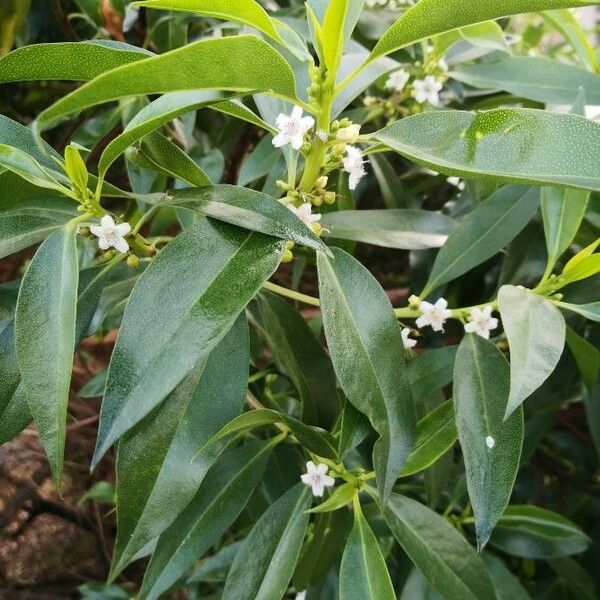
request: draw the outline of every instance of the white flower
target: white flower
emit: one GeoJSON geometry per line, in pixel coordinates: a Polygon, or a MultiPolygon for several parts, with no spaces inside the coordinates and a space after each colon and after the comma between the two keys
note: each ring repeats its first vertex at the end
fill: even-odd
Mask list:
{"type": "Polygon", "coordinates": [[[433,105],[439,105],[439,93],[443,87],[443,84],[438,81],[435,76],[430,75],[421,80],[415,80],[413,83],[415,100],[419,103],[423,103],[428,102],[433,105]]]}
{"type": "Polygon", "coordinates": [[[465,188],[465,182],[460,179],[459,177],[448,177],[446,181],[450,184],[457,188],[459,191],[463,191],[465,188]]]}
{"type": "Polygon", "coordinates": [[[308,461],[306,464],[307,473],[302,475],[301,479],[303,483],[312,488],[312,492],[315,497],[323,497],[325,487],[332,487],[335,483],[335,479],[327,475],[328,469],[327,465],[321,464],[315,465],[313,461],[308,461]]]}
{"type": "Polygon", "coordinates": [[[401,334],[404,348],[408,350],[413,348],[417,343],[417,341],[409,338],[411,331],[409,328],[404,328],[401,330],[401,334]]]}
{"type": "Polygon", "coordinates": [[[423,314],[416,320],[416,325],[420,328],[430,325],[434,331],[443,331],[443,326],[446,320],[451,317],[452,311],[447,309],[448,303],[444,298],[439,298],[434,305],[425,301],[421,302],[419,307],[423,314]]]}
{"type": "Polygon", "coordinates": [[[295,150],[300,150],[304,142],[304,135],[314,126],[315,122],[313,118],[309,116],[303,117],[303,112],[301,107],[295,105],[290,116],[283,114],[279,114],[276,121],[277,128],[279,129],[279,134],[275,136],[272,142],[275,147],[282,147],[288,144],[295,150]]]}
{"type": "Polygon", "coordinates": [[[470,315],[471,320],[466,324],[464,328],[467,333],[474,333],[486,339],[490,338],[490,332],[498,327],[498,319],[491,316],[493,309],[491,306],[485,306],[482,311],[478,308],[472,308],[470,315]]]}
{"type": "Polygon", "coordinates": [[[350,190],[355,190],[360,180],[366,175],[366,171],[364,165],[366,161],[364,160],[363,155],[360,149],[350,145],[346,145],[345,149],[346,151],[346,156],[343,160],[343,166],[345,171],[350,174],[349,181],[349,186],[350,190]]]}
{"type": "Polygon", "coordinates": [[[486,447],[491,450],[495,445],[495,440],[492,436],[488,435],[485,439],[486,447]]]}
{"type": "Polygon", "coordinates": [[[385,89],[391,89],[398,92],[402,91],[406,85],[411,75],[403,69],[399,69],[391,74],[388,78],[385,84],[385,89]]]}
{"type": "Polygon", "coordinates": [[[350,144],[356,142],[360,134],[360,125],[356,124],[352,124],[339,130],[336,136],[339,141],[350,144]]]}
{"type": "Polygon", "coordinates": [[[322,215],[320,214],[312,214],[312,206],[308,203],[304,203],[299,208],[289,203],[288,207],[306,226],[312,229],[312,225],[320,220],[322,215]]]}
{"type": "Polygon", "coordinates": [[[297,593],[295,597],[295,600],[306,600],[306,598],[307,590],[305,590],[297,593]]]}
{"type": "Polygon", "coordinates": [[[112,247],[125,254],[129,248],[128,242],[123,238],[131,232],[131,226],[127,223],[116,224],[111,215],[104,215],[100,222],[100,226],[94,224],[90,228],[91,233],[98,237],[98,244],[100,249],[106,250],[112,247]]]}

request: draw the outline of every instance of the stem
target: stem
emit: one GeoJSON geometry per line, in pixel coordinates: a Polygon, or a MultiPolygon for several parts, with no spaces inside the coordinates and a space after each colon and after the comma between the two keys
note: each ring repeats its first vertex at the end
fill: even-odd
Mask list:
{"type": "Polygon", "coordinates": [[[66,226],[72,229],[76,227],[77,225],[86,221],[93,217],[95,215],[91,212],[87,212],[84,214],[74,218],[67,223],[66,226]]]}
{"type": "Polygon", "coordinates": [[[281,296],[289,298],[312,306],[319,307],[320,303],[319,299],[314,297],[297,292],[278,285],[271,282],[265,282],[262,287],[281,296]]]}
{"type": "Polygon", "coordinates": [[[351,83],[353,79],[357,76],[370,64],[371,60],[368,59],[360,65],[340,82],[334,91],[334,98],[338,96],[344,88],[351,83]]]}

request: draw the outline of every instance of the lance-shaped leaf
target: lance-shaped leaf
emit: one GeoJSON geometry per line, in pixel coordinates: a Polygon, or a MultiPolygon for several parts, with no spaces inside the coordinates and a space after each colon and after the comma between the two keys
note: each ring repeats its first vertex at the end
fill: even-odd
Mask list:
{"type": "Polygon", "coordinates": [[[228,422],[241,412],[247,387],[249,356],[248,328],[245,318],[240,316],[232,328],[211,353],[205,363],[201,362],[175,389],[166,400],[133,429],[125,435],[119,444],[117,458],[117,536],[111,572],[112,579],[131,561],[139,550],[169,527],[193,497],[211,465],[211,461],[194,460],[198,448],[228,422]]]}
{"type": "Polygon", "coordinates": [[[442,214],[430,211],[411,209],[391,209],[384,210],[337,211],[326,214],[321,222],[326,230],[324,236],[334,238],[358,241],[384,247],[413,250],[442,247],[449,235],[456,225],[454,220],[442,214]]]}
{"type": "Polygon", "coordinates": [[[448,346],[443,348],[431,349],[416,356],[408,364],[408,376],[414,399],[416,403],[420,402],[432,393],[444,387],[452,382],[455,359],[457,350],[457,346],[448,346]]]}
{"type": "Polygon", "coordinates": [[[558,302],[557,306],[576,313],[581,315],[588,319],[596,322],[600,322],[600,302],[589,303],[581,305],[578,305],[570,303],[558,302]]]}
{"type": "Polygon", "coordinates": [[[377,540],[362,513],[360,503],[357,498],[354,503],[354,525],[348,537],[342,558],[340,569],[339,600],[362,600],[368,598],[383,600],[395,600],[395,595],[386,564],[377,540]]]}
{"type": "Polygon", "coordinates": [[[313,513],[325,513],[335,511],[352,503],[358,492],[358,488],[352,483],[347,482],[336,488],[329,498],[308,512],[313,513]]]}
{"type": "Polygon", "coordinates": [[[432,465],[452,447],[456,441],[458,435],[456,429],[454,408],[452,400],[447,400],[420,420],[417,425],[417,439],[413,450],[407,459],[400,476],[407,476],[421,471],[432,465]]]}
{"type": "Polygon", "coordinates": [[[203,219],[193,224],[168,245],[145,271],[135,286],[126,308],[119,336],[112,356],[103,404],[94,465],[119,437],[143,418],[169,394],[203,357],[208,355],[233,324],[238,315],[279,264],[283,243],[259,234],[251,234],[230,226],[203,219]]]}
{"type": "Polygon", "coordinates": [[[37,425],[57,486],[61,481],[66,429],[67,408],[74,350],[78,277],[78,261],[74,228],[68,227],[53,233],[39,248],[23,278],[17,303],[15,323],[15,342],[18,362],[30,412],[37,425]]]}
{"type": "Polygon", "coordinates": [[[276,501],[261,517],[256,523],[237,554],[228,575],[223,594],[223,600],[275,600],[283,596],[291,578],[299,556],[302,542],[308,525],[309,516],[306,511],[310,505],[311,497],[309,488],[299,483],[276,501]]]}
{"type": "Polygon", "coordinates": [[[303,405],[304,422],[327,427],[331,425],[335,416],[337,405],[337,395],[335,374],[329,357],[315,337],[305,319],[289,304],[272,293],[264,293],[259,296],[263,328],[273,352],[275,360],[290,378],[300,394],[303,405]]]}
{"type": "Polygon", "coordinates": [[[507,361],[494,344],[474,334],[464,336],[457,353],[454,378],[454,399],[456,411],[456,424],[465,465],[468,491],[475,519],[475,527],[478,546],[480,550],[486,545],[494,527],[508,504],[519,467],[524,433],[523,412],[521,406],[504,422],[504,416],[510,388],[510,375],[507,361]]]}
{"type": "Polygon", "coordinates": [[[483,558],[495,588],[497,600],[531,600],[530,596],[519,580],[505,565],[501,559],[492,554],[484,553],[483,558]]]}
{"type": "Polygon", "coordinates": [[[573,241],[585,214],[590,194],[582,190],[578,190],[546,187],[542,190],[541,205],[548,258],[547,273],[551,273],[553,268],[560,257],[569,247],[573,241]]]}
{"type": "Polygon", "coordinates": [[[447,600],[481,600],[495,597],[492,583],[481,558],[456,529],[444,518],[425,506],[407,497],[392,494],[387,505],[385,515],[392,532],[409,557],[435,589],[447,600]]]}
{"type": "Polygon", "coordinates": [[[228,3],[221,0],[145,0],[132,3],[136,6],[164,10],[190,12],[238,23],[255,28],[278,42],[283,43],[283,40],[277,30],[273,21],[268,14],[256,0],[238,0],[234,3],[228,3]]]}
{"type": "Polygon", "coordinates": [[[344,27],[346,16],[348,9],[348,0],[330,0],[324,15],[322,24],[323,38],[323,58],[328,71],[333,74],[337,73],[345,44],[344,27]]]}
{"type": "Polygon", "coordinates": [[[400,331],[389,300],[377,281],[356,259],[339,249],[334,249],[334,259],[330,260],[324,254],[318,253],[319,285],[324,328],[335,371],[342,387],[351,403],[367,416],[380,436],[373,450],[373,460],[382,502],[387,498],[414,443],[416,424],[411,392],[408,380],[400,331]]]}
{"type": "Polygon", "coordinates": [[[467,66],[450,73],[451,77],[477,88],[503,90],[517,96],[544,103],[572,105],[576,101],[579,90],[584,89],[586,101],[591,105],[600,104],[600,76],[588,70],[545,58],[519,57],[512,58],[508,57],[496,62],[467,66]]]}
{"type": "Polygon", "coordinates": [[[579,0],[497,0],[493,2],[481,2],[457,0],[421,0],[418,4],[409,9],[388,29],[375,46],[372,54],[372,58],[390,53],[396,50],[431,36],[465,26],[515,14],[562,8],[579,7],[598,3],[593,1],[579,0]]]}
{"type": "Polygon", "coordinates": [[[160,537],[143,581],[141,596],[144,600],[153,600],[160,597],[195,561],[209,550],[219,539],[237,518],[247,503],[254,489],[262,478],[273,447],[281,440],[281,436],[265,442],[254,441],[240,447],[230,448],[213,466],[195,495],[185,509],[168,529],[160,537]]]}
{"type": "Polygon", "coordinates": [[[58,80],[87,81],[105,72],[126,64],[139,61],[155,55],[149,51],[123,43],[103,41],[94,41],[34,44],[17,49],[0,59],[0,83],[34,80],[58,80]]]}
{"type": "Polygon", "coordinates": [[[554,370],[562,354],[565,342],[566,328],[564,320],[559,310],[548,300],[524,288],[505,285],[501,287],[498,296],[499,308],[510,349],[510,393],[506,409],[505,418],[509,417],[516,408],[529,396],[542,385],[554,370]]]}
{"type": "Polygon", "coordinates": [[[295,78],[291,68],[279,53],[262,40],[252,36],[235,36],[223,38],[202,40],[144,61],[119,67],[96,78],[60,100],[39,115],[38,122],[40,129],[46,128],[67,115],[96,105],[126,97],[186,90],[212,89],[216,90],[245,91],[267,90],[279,97],[296,102],[295,78]],[[213,68],[215,64],[219,65],[218,69],[213,68]]]}
{"type": "Polygon", "coordinates": [[[427,285],[421,295],[425,298],[436,288],[462,275],[498,253],[519,234],[536,212],[539,204],[539,190],[518,186],[505,186],[475,208],[454,230],[436,257],[427,285]]]}
{"type": "Polygon", "coordinates": [[[501,108],[477,113],[466,111],[432,111],[401,120],[373,134],[372,138],[413,161],[449,175],[484,178],[502,182],[544,185],[556,185],[600,191],[600,177],[592,157],[600,154],[600,124],[577,115],[553,113],[539,110],[518,108],[501,108]]]}

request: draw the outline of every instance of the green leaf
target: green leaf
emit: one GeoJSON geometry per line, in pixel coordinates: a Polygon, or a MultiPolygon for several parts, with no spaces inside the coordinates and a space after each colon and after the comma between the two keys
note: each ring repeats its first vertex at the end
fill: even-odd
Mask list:
{"type": "Polygon", "coordinates": [[[5,443],[11,440],[19,434],[32,421],[31,413],[29,409],[23,383],[21,383],[17,388],[4,407],[0,419],[0,445],[5,443]]]}
{"type": "Polygon", "coordinates": [[[301,444],[312,452],[325,458],[333,459],[337,458],[334,442],[329,433],[324,430],[306,425],[302,422],[287,415],[270,409],[255,409],[238,416],[232,420],[214,435],[200,450],[199,455],[202,456],[206,454],[211,455],[235,436],[261,426],[283,423],[289,428],[301,444]]]}
{"type": "Polygon", "coordinates": [[[46,43],[38,43],[17,49],[0,59],[0,83],[33,80],[59,80],[86,81],[122,65],[139,61],[155,55],[151,52],[134,46],[114,42],[98,41],[86,41],[82,42],[46,43]]]}
{"type": "Polygon", "coordinates": [[[500,558],[488,553],[484,553],[483,558],[490,576],[494,585],[497,600],[531,600],[530,596],[517,577],[508,569],[500,558]]]}
{"type": "Polygon", "coordinates": [[[457,350],[457,346],[448,346],[446,347],[428,350],[418,355],[408,362],[408,377],[415,402],[420,402],[432,393],[444,387],[452,382],[455,359],[457,350]]]}
{"type": "Polygon", "coordinates": [[[303,422],[327,427],[331,425],[335,416],[337,405],[337,395],[335,374],[329,357],[315,337],[305,319],[288,303],[271,293],[261,293],[259,300],[263,328],[273,353],[274,360],[289,377],[298,391],[303,405],[303,422]]]}
{"type": "Polygon", "coordinates": [[[46,451],[55,482],[60,486],[65,442],[67,409],[75,341],[76,308],[78,279],[78,260],[74,228],[66,228],[55,232],[45,240],[36,253],[23,278],[17,304],[15,322],[15,342],[17,357],[29,408],[40,433],[40,437],[46,451]]]}
{"type": "Polygon", "coordinates": [[[487,543],[494,527],[508,504],[519,468],[524,434],[523,410],[521,406],[504,422],[504,416],[510,388],[510,376],[508,364],[500,350],[492,343],[475,334],[467,334],[460,344],[456,359],[454,379],[454,399],[456,411],[456,424],[465,465],[468,491],[474,515],[478,549],[482,549],[487,543]],[[491,436],[492,448],[487,444],[491,436]]]}
{"type": "Polygon", "coordinates": [[[547,58],[519,57],[512,58],[506,57],[496,62],[466,66],[457,71],[451,71],[449,74],[452,78],[477,88],[489,90],[502,90],[520,97],[549,104],[563,104],[572,105],[576,100],[580,88],[584,90],[586,101],[590,104],[600,104],[600,76],[587,70],[547,58]]]}
{"type": "Polygon", "coordinates": [[[320,253],[317,257],[321,306],[325,333],[336,373],[342,388],[353,405],[366,415],[380,436],[373,449],[373,460],[382,502],[386,500],[414,444],[416,424],[411,392],[408,380],[400,329],[389,300],[379,284],[363,265],[341,249],[333,249],[333,261],[320,253]]]}
{"type": "Polygon", "coordinates": [[[414,250],[442,247],[456,224],[451,218],[436,212],[413,209],[389,209],[385,210],[338,211],[325,214],[322,221],[323,227],[328,230],[323,233],[325,237],[357,241],[390,248],[414,250]]]}
{"type": "Polygon", "coordinates": [[[453,400],[447,400],[420,420],[417,425],[417,439],[413,450],[407,460],[401,473],[403,477],[422,471],[433,464],[453,446],[457,439],[458,434],[455,422],[454,405],[453,400]]]}
{"type": "Polygon", "coordinates": [[[386,518],[392,532],[409,557],[436,590],[447,600],[481,600],[495,597],[492,584],[482,559],[456,529],[444,518],[425,506],[407,497],[391,494],[385,513],[386,518]]]}
{"type": "Polygon", "coordinates": [[[396,596],[394,592],[386,564],[377,540],[362,513],[358,498],[354,503],[354,525],[348,537],[340,567],[340,579],[339,596],[340,600],[362,600],[369,598],[380,600],[395,600],[396,596]]]}
{"type": "Polygon", "coordinates": [[[585,214],[590,194],[581,190],[566,189],[546,187],[542,189],[541,200],[541,205],[548,256],[547,273],[551,273],[561,255],[569,248],[575,237],[585,214]]]}
{"type": "Polygon", "coordinates": [[[406,11],[384,34],[379,40],[372,53],[371,60],[378,56],[384,55],[434,35],[469,25],[515,14],[561,8],[579,7],[597,3],[593,1],[577,0],[497,0],[492,3],[472,3],[466,4],[460,0],[422,0],[417,4],[406,11]]]}
{"type": "Polygon", "coordinates": [[[461,38],[473,45],[482,48],[496,50],[510,54],[511,50],[505,38],[503,29],[494,21],[487,21],[463,27],[457,30],[459,40],[461,38]]]}
{"type": "Polygon", "coordinates": [[[508,554],[525,558],[540,559],[546,559],[575,554],[585,551],[591,545],[591,540],[572,522],[568,519],[551,511],[536,506],[524,505],[514,505],[508,507],[498,524],[491,538],[491,543],[495,546],[508,554]]]}
{"type": "Polygon", "coordinates": [[[567,265],[563,272],[563,278],[561,282],[562,286],[591,277],[600,272],[600,253],[596,253],[581,259],[576,265],[567,265]]]}
{"type": "Polygon", "coordinates": [[[306,512],[311,502],[310,489],[299,483],[271,505],[256,523],[237,554],[227,578],[222,600],[279,600],[283,595],[293,574],[308,524],[309,516],[306,512]]]}
{"type": "Polygon", "coordinates": [[[242,411],[247,386],[249,355],[248,327],[244,317],[240,316],[232,328],[204,361],[200,363],[175,389],[164,402],[122,438],[118,446],[117,463],[117,538],[113,556],[112,579],[133,559],[138,551],[169,527],[194,496],[211,465],[211,461],[194,460],[199,445],[205,443],[223,426],[242,411]]]}
{"type": "Polygon", "coordinates": [[[240,547],[242,542],[234,542],[225,546],[220,550],[202,562],[193,572],[186,582],[191,583],[199,581],[204,582],[221,582],[225,580],[236,554],[240,547]]]}
{"type": "Polygon", "coordinates": [[[475,208],[454,230],[436,257],[427,285],[421,295],[425,298],[436,288],[466,273],[499,252],[522,231],[537,210],[539,203],[539,190],[516,186],[505,186],[475,208]]]}
{"type": "Polygon", "coordinates": [[[62,118],[75,112],[107,102],[131,96],[171,92],[176,91],[209,89],[252,92],[259,90],[266,90],[279,97],[297,103],[294,73],[279,53],[262,40],[252,36],[235,36],[223,38],[202,40],[141,62],[122,66],[97,77],[57,102],[38,116],[39,129],[46,129],[62,118]],[[217,63],[220,69],[212,68],[217,63]]]}
{"type": "Polygon", "coordinates": [[[215,544],[237,518],[247,503],[254,489],[262,478],[273,447],[282,440],[280,436],[267,441],[254,441],[239,447],[230,448],[215,464],[208,474],[192,500],[171,526],[160,537],[143,581],[141,596],[144,600],[153,600],[159,597],[174,584],[189,567],[215,544]]]}
{"type": "Polygon", "coordinates": [[[330,497],[320,504],[309,511],[311,513],[325,513],[335,511],[348,505],[351,503],[358,493],[358,489],[353,483],[345,483],[336,488],[330,497]]]}
{"type": "Polygon", "coordinates": [[[237,0],[233,5],[221,0],[145,0],[133,2],[133,6],[143,7],[162,10],[190,12],[242,24],[255,28],[273,39],[283,44],[283,40],[277,30],[274,23],[265,10],[254,0],[237,0]]]}
{"type": "Polygon", "coordinates": [[[574,312],[583,316],[588,319],[596,322],[600,322],[600,301],[581,305],[570,304],[572,303],[557,302],[556,305],[567,310],[574,312]]]}
{"type": "MultiPolygon", "coordinates": [[[[330,252],[317,235],[288,209],[273,197],[257,191],[230,185],[214,185],[214,186],[168,192],[170,198],[166,203],[197,211],[219,220],[248,229],[298,243],[320,251],[330,252]]],[[[162,206],[164,196],[158,196],[162,206]]]]}
{"type": "MultiPolygon", "coordinates": [[[[600,372],[600,351],[583,337],[577,334],[572,328],[567,326],[566,331],[566,341],[573,356],[587,388],[588,394],[592,394],[600,372]]],[[[599,304],[599,318],[600,316],[600,302],[599,304]]]]}
{"type": "Polygon", "coordinates": [[[324,15],[322,28],[323,42],[323,54],[324,61],[329,73],[335,75],[337,72],[341,59],[345,43],[344,32],[344,26],[348,9],[349,0],[330,0],[326,11],[324,15]]]}
{"type": "Polygon", "coordinates": [[[236,228],[202,219],[187,228],[158,255],[137,282],[127,305],[111,361],[107,386],[103,403],[97,444],[93,462],[94,466],[114,441],[143,418],[171,392],[202,358],[207,356],[230,328],[238,315],[278,265],[282,251],[282,243],[258,234],[250,234],[236,228]]]}
{"type": "Polygon", "coordinates": [[[501,108],[477,113],[465,111],[446,110],[432,111],[401,120],[373,134],[372,138],[413,161],[446,174],[469,178],[474,176],[501,182],[547,185],[563,185],[567,187],[600,190],[600,177],[591,158],[600,154],[600,125],[581,116],[520,108],[501,108]]]}
{"type": "Polygon", "coordinates": [[[563,274],[567,274],[576,267],[584,260],[589,257],[593,254],[600,244],[600,237],[593,242],[584,248],[580,251],[568,261],[563,270],[563,274]]]}
{"type": "Polygon", "coordinates": [[[510,349],[510,393],[506,410],[505,418],[509,417],[516,408],[529,396],[540,387],[554,370],[562,354],[565,342],[566,328],[564,320],[559,310],[548,300],[524,288],[506,285],[501,287],[498,296],[499,308],[510,349]]]}

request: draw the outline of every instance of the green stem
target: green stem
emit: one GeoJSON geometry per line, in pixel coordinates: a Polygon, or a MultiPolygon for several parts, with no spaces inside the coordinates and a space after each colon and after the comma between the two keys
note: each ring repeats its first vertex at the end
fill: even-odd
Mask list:
{"type": "Polygon", "coordinates": [[[78,225],[87,221],[92,218],[93,218],[94,214],[91,212],[84,213],[84,214],[74,218],[67,223],[66,227],[73,229],[78,225]]]}
{"type": "Polygon", "coordinates": [[[360,65],[340,82],[335,89],[334,94],[334,98],[338,96],[352,81],[356,77],[371,63],[370,58],[360,65]]]}
{"type": "Polygon", "coordinates": [[[281,296],[285,297],[313,306],[319,307],[320,305],[319,299],[286,288],[270,282],[265,282],[262,287],[281,296]]]}

